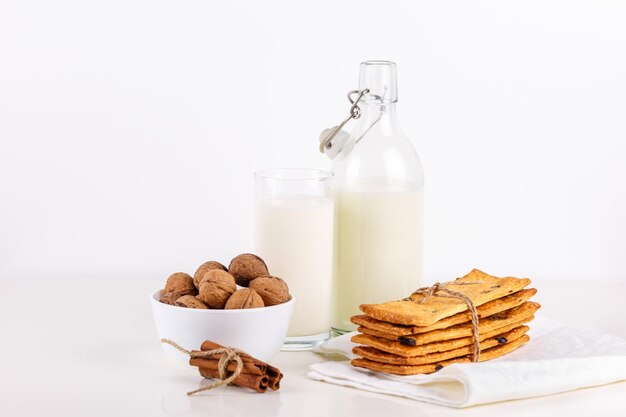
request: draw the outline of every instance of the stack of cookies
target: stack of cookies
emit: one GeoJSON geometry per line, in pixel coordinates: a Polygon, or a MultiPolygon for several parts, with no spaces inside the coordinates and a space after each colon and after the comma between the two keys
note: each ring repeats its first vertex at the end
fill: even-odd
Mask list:
{"type": "MultiPolygon", "coordinates": [[[[465,301],[459,298],[446,296],[442,291],[428,296],[422,293],[413,294],[404,300],[375,304],[364,304],[359,307],[365,314],[351,317],[351,321],[358,326],[359,333],[351,341],[360,344],[352,349],[360,358],[352,360],[352,365],[376,371],[401,375],[427,374],[435,372],[452,363],[471,362],[474,343],[471,314],[465,301]]],[[[446,289],[463,294],[470,298],[477,312],[480,348],[479,361],[485,361],[505,355],[529,341],[527,324],[534,319],[534,314],[541,306],[537,303],[528,300],[536,294],[536,289],[526,288],[531,282],[526,278],[498,278],[474,269],[468,274],[444,285],[446,289]]]]}

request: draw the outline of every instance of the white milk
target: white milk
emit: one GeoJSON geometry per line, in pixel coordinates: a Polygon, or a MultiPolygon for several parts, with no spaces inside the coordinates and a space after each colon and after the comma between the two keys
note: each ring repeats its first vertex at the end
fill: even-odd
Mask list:
{"type": "Polygon", "coordinates": [[[330,328],[333,242],[333,203],[331,199],[323,197],[297,196],[258,199],[256,203],[255,235],[256,245],[256,253],[264,259],[267,264],[271,274],[283,278],[289,286],[291,294],[297,297],[288,336],[307,336],[328,332],[330,328]]]}
{"type": "Polygon", "coordinates": [[[361,314],[357,306],[364,303],[377,303],[405,298],[420,286],[422,270],[422,239],[423,229],[422,188],[410,183],[400,182],[376,182],[371,180],[358,186],[340,187],[335,191],[335,246],[333,308],[332,327],[344,331],[356,329],[349,321],[351,315],[361,314]]]}

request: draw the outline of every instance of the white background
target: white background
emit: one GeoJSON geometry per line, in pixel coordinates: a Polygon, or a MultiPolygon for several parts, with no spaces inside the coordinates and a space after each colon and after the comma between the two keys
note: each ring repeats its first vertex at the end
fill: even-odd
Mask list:
{"type": "Polygon", "coordinates": [[[252,250],[252,172],[267,167],[328,167],[328,161],[316,151],[320,130],[338,122],[347,111],[345,92],[356,87],[360,60],[389,59],[399,63],[399,119],[421,155],[426,174],[426,237],[425,270],[428,281],[457,277],[475,266],[496,275],[529,276],[539,280],[584,280],[591,283],[626,280],[626,163],[626,3],[614,1],[433,2],[327,1],[302,2],[114,1],[58,1],[1,1],[0,8],[0,278],[13,279],[36,277],[155,277],[159,282],[175,269],[191,271],[207,258],[227,262],[236,253],[252,250]]]}

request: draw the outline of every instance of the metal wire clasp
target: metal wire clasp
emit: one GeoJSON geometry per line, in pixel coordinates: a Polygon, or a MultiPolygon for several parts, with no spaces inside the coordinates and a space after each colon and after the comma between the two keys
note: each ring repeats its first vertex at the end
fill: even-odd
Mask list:
{"type": "Polygon", "coordinates": [[[351,104],[350,113],[338,126],[336,126],[329,131],[325,131],[320,139],[320,144],[319,149],[321,153],[325,153],[325,149],[332,147],[332,141],[345,125],[352,119],[358,119],[361,115],[361,110],[358,105],[365,95],[371,91],[367,88],[363,90],[353,90],[348,92],[347,97],[351,104]],[[356,93],[356,99],[352,98],[356,93]]]}

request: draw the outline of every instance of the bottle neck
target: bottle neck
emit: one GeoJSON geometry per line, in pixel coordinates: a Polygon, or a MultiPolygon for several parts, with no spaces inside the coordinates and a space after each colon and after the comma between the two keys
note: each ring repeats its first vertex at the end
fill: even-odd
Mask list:
{"type": "Polygon", "coordinates": [[[367,103],[371,102],[394,103],[398,101],[397,84],[397,75],[395,62],[387,61],[368,61],[361,63],[360,67],[359,82],[359,90],[363,91],[367,89],[368,93],[363,97],[363,101],[367,103]]]}
{"type": "Polygon", "coordinates": [[[390,134],[399,129],[396,107],[396,103],[384,103],[371,101],[358,104],[361,110],[361,115],[357,121],[354,134],[362,134],[369,129],[371,131],[375,130],[383,133],[390,134]]]}
{"type": "Polygon", "coordinates": [[[361,110],[361,116],[359,120],[357,132],[363,132],[370,129],[370,131],[377,130],[384,134],[392,134],[397,128],[396,102],[398,98],[397,89],[397,85],[396,64],[390,61],[367,61],[360,64],[359,91],[367,91],[359,103],[359,107],[361,110]]]}

